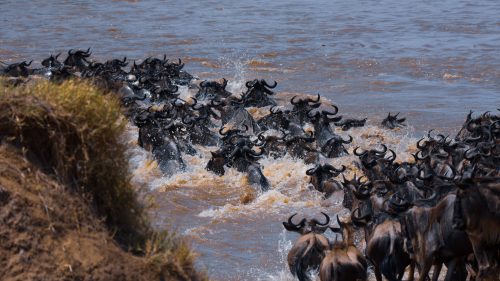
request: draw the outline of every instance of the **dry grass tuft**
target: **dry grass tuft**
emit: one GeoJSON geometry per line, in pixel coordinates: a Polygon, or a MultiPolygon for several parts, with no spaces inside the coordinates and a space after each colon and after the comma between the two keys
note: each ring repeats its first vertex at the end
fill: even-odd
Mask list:
{"type": "Polygon", "coordinates": [[[126,154],[127,146],[120,140],[125,128],[126,120],[122,118],[119,102],[110,95],[106,96],[94,87],[78,81],[69,81],[58,85],[47,82],[41,82],[16,88],[0,87],[0,139],[5,140],[21,149],[29,160],[34,163],[45,173],[53,175],[62,183],[71,187],[91,200],[100,216],[104,218],[110,228],[115,231],[119,242],[128,245],[145,239],[147,229],[143,210],[131,185],[126,154]]]}
{"type": "Polygon", "coordinates": [[[91,207],[99,218],[103,218],[108,230],[123,247],[145,256],[148,266],[152,271],[174,280],[206,280],[205,276],[196,272],[193,265],[195,257],[183,239],[167,232],[157,232],[151,229],[144,206],[139,202],[136,191],[130,181],[126,142],[122,141],[127,120],[122,115],[119,101],[110,94],[106,94],[95,87],[80,81],[69,81],[59,84],[41,81],[13,88],[0,79],[0,142],[14,147],[23,154],[24,158],[42,172],[50,176],[73,193],[79,194],[91,207]]]}

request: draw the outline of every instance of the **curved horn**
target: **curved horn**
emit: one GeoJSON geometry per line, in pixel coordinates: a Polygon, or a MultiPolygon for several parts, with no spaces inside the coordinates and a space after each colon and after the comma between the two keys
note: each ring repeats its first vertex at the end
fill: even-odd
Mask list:
{"type": "Polygon", "coordinates": [[[275,80],[273,85],[269,85],[263,78],[261,81],[261,83],[269,88],[273,89],[274,88],[277,86],[277,82],[275,80]]]}
{"type": "Polygon", "coordinates": [[[290,102],[292,105],[296,105],[300,102],[299,101],[295,102],[294,100],[296,100],[294,99],[298,97],[296,96],[295,96],[291,98],[290,102]]]}
{"type": "Polygon", "coordinates": [[[289,218],[287,222],[283,222],[284,227],[288,230],[291,231],[297,231],[301,229],[305,224],[306,220],[304,219],[303,219],[297,224],[293,223],[292,220],[297,214],[298,213],[296,213],[289,217],[289,218]]]}
{"type": "Polygon", "coordinates": [[[350,134],[349,136],[349,140],[347,140],[347,141],[342,139],[342,143],[347,144],[351,143],[353,140],[352,136],[350,134]]]}
{"type": "Polygon", "coordinates": [[[419,143],[425,139],[423,136],[417,143],[416,145],[418,149],[424,149],[425,147],[425,145],[423,146],[419,143]]]}
{"type": "Polygon", "coordinates": [[[328,165],[325,165],[328,170],[332,170],[338,173],[341,173],[345,171],[346,170],[346,166],[342,165],[340,169],[337,169],[331,165],[327,164],[328,165]]]}
{"type": "Polygon", "coordinates": [[[326,213],[322,212],[321,212],[325,217],[326,218],[326,222],[324,223],[320,223],[316,221],[317,223],[317,225],[324,226],[328,225],[330,222],[330,218],[326,213]]]}
{"type": "Polygon", "coordinates": [[[306,172],[306,175],[311,176],[313,176],[316,172],[319,166],[316,166],[316,167],[308,169],[306,172]]]}
{"type": "Polygon", "coordinates": [[[307,101],[310,103],[318,103],[319,102],[321,97],[319,93],[317,95],[317,99],[316,100],[310,99],[307,101]]]}
{"type": "Polygon", "coordinates": [[[344,224],[340,221],[338,214],[336,217],[337,222],[340,227],[343,227],[344,224]]]}
{"type": "Polygon", "coordinates": [[[382,144],[383,149],[382,151],[374,150],[376,153],[380,155],[381,154],[385,154],[387,151],[387,146],[384,144],[382,144]]]}
{"type": "Polygon", "coordinates": [[[396,153],[391,149],[388,150],[390,151],[392,155],[386,160],[389,160],[392,164],[396,158],[396,153]]]}
{"type": "Polygon", "coordinates": [[[334,108],[334,112],[323,111],[323,114],[328,115],[336,115],[338,112],[338,108],[337,106],[332,104],[331,106],[334,108]]]}
{"type": "Polygon", "coordinates": [[[366,154],[368,152],[364,151],[360,153],[356,151],[359,149],[360,149],[360,147],[356,147],[353,151],[353,153],[357,156],[361,156],[366,154]]]}
{"type": "Polygon", "coordinates": [[[227,135],[228,131],[227,130],[224,134],[224,131],[225,127],[221,127],[219,130],[219,134],[223,136],[226,135],[227,135]]]}

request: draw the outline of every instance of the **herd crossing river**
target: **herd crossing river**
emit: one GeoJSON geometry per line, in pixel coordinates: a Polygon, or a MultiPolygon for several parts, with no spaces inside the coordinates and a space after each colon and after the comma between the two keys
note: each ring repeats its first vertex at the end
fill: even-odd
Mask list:
{"type": "MultiPolygon", "coordinates": [[[[332,226],[337,227],[336,214],[343,219],[349,217],[350,211],[342,205],[344,195],[330,180],[343,184],[342,174],[349,180],[367,174],[360,165],[363,151],[388,149],[385,158],[391,159],[391,149],[396,155],[394,163],[410,162],[429,155],[416,146],[418,139],[425,137],[419,144],[427,149],[433,145],[425,142],[454,139],[471,109],[475,119],[488,110],[497,116],[500,105],[500,35],[499,6],[495,0],[467,1],[425,1],[404,3],[400,1],[277,1],[206,1],[185,3],[180,1],[54,1],[49,5],[42,1],[7,1],[0,2],[0,70],[26,60],[26,66],[11,66],[11,71],[42,77],[50,72],[41,65],[44,58],[62,53],[56,60],[63,64],[71,47],[74,55],[81,47],[81,56],[91,46],[88,62],[69,61],[65,64],[84,67],[67,71],[92,78],[106,76],[107,67],[85,71],[90,62],[101,62],[120,57],[110,65],[127,73],[113,78],[129,84],[129,88],[121,89],[126,103],[142,105],[130,112],[131,121],[126,139],[131,143],[131,169],[136,183],[148,187],[155,195],[157,208],[151,215],[159,228],[168,226],[189,237],[200,256],[197,262],[216,280],[293,280],[288,267],[287,256],[298,235],[285,230],[282,223],[295,213],[294,224],[303,218],[323,220],[322,211],[332,218],[332,226]],[[149,120],[149,114],[178,134],[196,133],[201,142],[210,137],[213,144],[192,142],[184,147],[177,146],[178,154],[158,148],[155,142],[141,144],[141,126],[149,120]],[[274,129],[262,134],[248,119],[260,120],[271,115],[288,115],[296,106],[289,101],[310,100],[307,106],[322,106],[295,118],[302,131],[290,127],[274,129]],[[167,54],[169,68],[179,75],[167,74],[168,84],[162,77],[146,86],[149,92],[139,92],[147,81],[136,82],[142,73],[130,73],[134,59],[139,66],[148,57],[164,60],[163,54],[167,54]],[[265,93],[248,102],[220,133],[223,107],[236,105],[251,88],[265,93]],[[215,113],[205,112],[216,125],[205,131],[195,132],[208,105],[215,113]],[[233,157],[228,161],[223,160],[223,177],[220,167],[207,171],[207,163],[218,154],[233,157]],[[203,93],[205,88],[224,91],[219,98],[233,97],[224,104],[203,93]],[[298,155],[289,146],[303,144],[314,152],[298,155]],[[343,129],[342,122],[348,119],[361,123],[366,118],[364,126],[343,129]],[[326,182],[310,179],[322,171],[333,174],[326,182]],[[390,112],[392,116],[399,113],[403,126],[394,121],[381,124],[390,112]],[[162,95],[167,95],[170,106],[147,108],[153,103],[161,103],[162,95]],[[232,127],[249,138],[230,137],[232,127]],[[226,149],[219,143],[224,134],[229,134],[226,149]],[[333,119],[327,130],[320,124],[327,118],[333,119]],[[260,107],[267,97],[277,104],[260,107]],[[153,84],[161,88],[157,95],[153,90],[153,84]],[[324,190],[331,190],[328,198],[324,199],[324,190]]],[[[480,157],[493,157],[498,151],[476,146],[482,141],[462,139],[470,150],[466,156],[482,163],[480,157]]],[[[453,169],[445,165],[443,177],[449,177],[451,173],[461,174],[470,167],[453,158],[453,169]]],[[[362,232],[354,232],[356,245],[364,245],[362,232]]],[[[342,237],[328,230],[324,233],[331,242],[342,237]]],[[[432,165],[450,151],[437,150],[432,165]]],[[[53,64],[50,77],[66,74],[53,64]]]]}

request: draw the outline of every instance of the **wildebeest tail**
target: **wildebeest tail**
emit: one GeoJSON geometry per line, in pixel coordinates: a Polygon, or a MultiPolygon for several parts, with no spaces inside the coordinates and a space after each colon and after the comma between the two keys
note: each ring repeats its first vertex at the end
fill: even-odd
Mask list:
{"type": "Polygon", "coordinates": [[[309,275],[307,274],[307,270],[301,267],[300,262],[301,261],[297,261],[293,266],[292,270],[292,274],[296,276],[297,277],[299,281],[310,281],[309,275]]]}
{"type": "Polygon", "coordinates": [[[380,265],[380,270],[383,275],[390,281],[397,281],[397,275],[399,271],[399,267],[398,266],[399,264],[396,257],[393,255],[387,255],[382,261],[380,265]]]}

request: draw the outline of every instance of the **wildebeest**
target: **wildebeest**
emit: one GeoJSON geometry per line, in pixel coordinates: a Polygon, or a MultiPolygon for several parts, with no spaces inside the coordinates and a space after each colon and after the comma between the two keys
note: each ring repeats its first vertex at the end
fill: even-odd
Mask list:
{"type": "Polygon", "coordinates": [[[327,164],[322,165],[318,164],[313,168],[307,170],[306,173],[310,178],[310,182],[316,190],[321,191],[324,195],[326,199],[333,194],[333,192],[337,191],[342,189],[342,184],[332,178],[337,176],[341,173],[345,171],[346,167],[344,166],[338,169],[331,165],[327,164]]]}
{"type": "Polygon", "coordinates": [[[419,206],[414,206],[405,213],[402,220],[402,224],[405,229],[404,233],[411,242],[415,261],[419,269],[419,281],[424,281],[432,265],[435,264],[434,276],[434,280],[437,280],[442,264],[445,263],[448,269],[445,280],[465,280],[467,275],[465,267],[465,260],[468,255],[472,253],[472,246],[466,233],[462,231],[454,229],[452,225],[454,206],[456,195],[450,194],[441,200],[434,206],[428,206],[424,203],[419,206]]]}
{"type": "Polygon", "coordinates": [[[453,223],[456,228],[465,230],[471,243],[478,264],[479,270],[476,280],[486,280],[488,281],[499,280],[500,276],[500,178],[487,178],[471,180],[458,185],[460,189],[458,193],[454,208],[453,223]]]}
{"type": "Polygon", "coordinates": [[[296,214],[291,215],[287,222],[282,222],[286,230],[299,233],[301,235],[295,242],[287,257],[289,268],[293,276],[295,276],[301,281],[309,281],[308,271],[317,269],[319,267],[324,255],[325,250],[327,250],[329,246],[329,241],[323,234],[328,228],[330,221],[328,214],[322,213],[326,219],[326,223],[321,223],[315,219],[310,220],[302,219],[297,225],[291,221],[296,214]]]}
{"type": "Polygon", "coordinates": [[[392,129],[393,129],[406,126],[404,123],[406,119],[407,118],[398,118],[398,116],[400,113],[395,114],[397,115],[391,115],[391,113],[389,112],[387,117],[382,121],[382,125],[387,128],[392,129]]]}
{"type": "Polygon", "coordinates": [[[334,241],[326,252],[324,258],[321,263],[319,273],[321,281],[363,281],[367,280],[367,261],[358,249],[354,243],[353,235],[352,222],[341,222],[337,215],[337,221],[340,227],[338,228],[331,228],[332,231],[342,233],[342,242],[334,241]]]}

